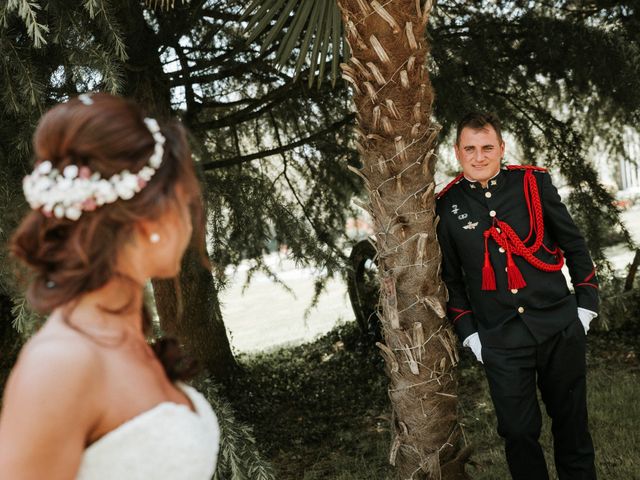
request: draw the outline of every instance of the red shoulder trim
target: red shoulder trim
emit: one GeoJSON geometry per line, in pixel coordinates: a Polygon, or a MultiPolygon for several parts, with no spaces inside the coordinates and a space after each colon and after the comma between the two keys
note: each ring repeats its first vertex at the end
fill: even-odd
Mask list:
{"type": "Polygon", "coordinates": [[[508,165],[505,167],[509,170],[527,170],[540,171],[547,172],[548,170],[547,168],[531,165],[508,165]]]}
{"type": "Polygon", "coordinates": [[[438,193],[436,195],[436,199],[438,199],[442,197],[445,193],[463,178],[464,174],[461,172],[448,184],[438,193]]]}

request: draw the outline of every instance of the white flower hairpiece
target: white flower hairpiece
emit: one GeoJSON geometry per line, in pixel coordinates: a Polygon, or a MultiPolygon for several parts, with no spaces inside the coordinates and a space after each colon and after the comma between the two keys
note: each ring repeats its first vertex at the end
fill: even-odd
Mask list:
{"type": "MultiPolygon", "coordinates": [[[[40,162],[32,173],[23,179],[23,188],[26,200],[33,210],[42,209],[43,215],[72,220],[78,220],[84,211],[91,211],[102,205],[113,203],[119,199],[128,200],[145,187],[161,164],[166,140],[162,134],[156,119],[145,117],[144,121],[155,141],[154,151],[147,163],[139,172],[133,173],[126,170],[113,175],[108,179],[103,179],[98,172],[93,173],[85,166],[68,165],[61,172],[53,167],[51,161],[47,160],[40,162]]],[[[91,104],[81,99],[85,105],[91,104]]]]}

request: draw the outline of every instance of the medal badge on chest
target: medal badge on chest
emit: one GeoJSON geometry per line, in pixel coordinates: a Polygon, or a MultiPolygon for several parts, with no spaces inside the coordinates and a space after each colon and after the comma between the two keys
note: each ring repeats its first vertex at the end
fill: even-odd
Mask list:
{"type": "Polygon", "coordinates": [[[469,221],[466,225],[463,226],[463,229],[470,230],[472,230],[476,228],[478,224],[478,222],[473,222],[469,221]]]}
{"type": "MultiPolygon", "coordinates": [[[[458,220],[462,221],[467,219],[469,215],[467,214],[469,213],[463,213],[465,212],[460,213],[460,209],[458,205],[457,204],[453,204],[452,206],[451,213],[456,216],[458,220]]],[[[469,221],[466,225],[463,226],[464,229],[475,229],[475,228],[478,224],[478,222],[473,222],[469,221]]]]}

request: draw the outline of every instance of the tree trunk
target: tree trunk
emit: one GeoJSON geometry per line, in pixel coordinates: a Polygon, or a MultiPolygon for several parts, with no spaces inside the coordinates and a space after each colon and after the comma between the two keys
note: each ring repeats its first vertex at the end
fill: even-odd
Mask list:
{"type": "MultiPolygon", "coordinates": [[[[179,283],[168,280],[153,281],[156,307],[162,329],[166,334],[177,337],[185,347],[211,374],[221,381],[227,379],[235,369],[237,365],[233,356],[221,314],[218,296],[211,273],[202,265],[199,252],[190,247],[184,255],[179,283]],[[181,313],[179,305],[184,306],[181,313]]],[[[172,114],[170,104],[171,89],[158,57],[159,39],[144,19],[141,3],[122,2],[118,17],[125,30],[128,59],[125,70],[124,95],[133,98],[151,114],[159,118],[166,118],[172,114]]],[[[205,238],[197,240],[204,242],[205,238]]]]}
{"type": "Polygon", "coordinates": [[[628,275],[627,275],[623,291],[627,292],[632,290],[637,272],[640,265],[640,249],[636,249],[633,261],[632,262],[629,267],[628,275]]]}
{"type": "Polygon", "coordinates": [[[154,293],[163,331],[168,335],[176,337],[209,373],[222,382],[228,380],[237,369],[237,364],[232,353],[223,321],[217,292],[211,273],[201,265],[199,254],[195,249],[190,248],[183,259],[178,290],[175,282],[168,280],[153,280],[154,293]],[[181,301],[178,302],[177,292],[181,294],[181,301]]]}
{"type": "Polygon", "coordinates": [[[369,193],[368,209],[373,219],[377,247],[383,311],[381,322],[386,345],[378,344],[385,361],[390,383],[388,390],[392,408],[392,443],[390,458],[401,479],[468,479],[464,469],[470,450],[462,446],[461,428],[457,421],[456,382],[453,369],[457,363],[456,339],[445,317],[446,289],[440,278],[441,253],[437,242],[434,193],[435,143],[440,127],[430,120],[434,95],[425,66],[428,50],[425,38],[425,29],[432,4],[430,0],[423,6],[419,0],[394,0],[383,2],[364,0],[338,0],[352,53],[349,63],[342,65],[343,77],[352,85],[357,116],[358,147],[364,168],[356,171],[364,180],[369,193]]]}

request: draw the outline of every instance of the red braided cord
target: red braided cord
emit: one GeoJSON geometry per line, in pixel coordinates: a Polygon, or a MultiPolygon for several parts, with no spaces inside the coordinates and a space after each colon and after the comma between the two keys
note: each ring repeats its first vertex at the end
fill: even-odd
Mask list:
{"type": "Polygon", "coordinates": [[[549,272],[561,270],[564,262],[564,258],[561,251],[557,248],[553,251],[557,259],[557,263],[551,264],[546,263],[534,256],[535,250],[531,247],[526,247],[522,241],[508,224],[498,221],[498,225],[504,233],[498,233],[495,227],[490,228],[491,237],[495,240],[498,245],[507,250],[524,258],[529,263],[536,268],[540,270],[549,272]]]}
{"type": "Polygon", "coordinates": [[[526,244],[530,236],[532,231],[536,231],[536,239],[534,244],[530,247],[531,251],[536,252],[541,246],[549,253],[553,255],[557,254],[557,248],[552,250],[547,247],[543,242],[544,232],[544,222],[543,213],[538,186],[532,171],[546,171],[546,169],[539,167],[528,167],[525,176],[525,198],[528,194],[527,202],[531,225],[531,229],[528,237],[522,242],[526,244]]]}
{"type": "Polygon", "coordinates": [[[530,188],[527,188],[527,182],[528,178],[525,173],[524,185],[525,185],[524,191],[524,195],[527,207],[527,210],[529,214],[529,222],[530,228],[529,232],[527,236],[523,241],[526,245],[535,230],[536,224],[531,214],[532,210],[530,188]]]}
{"type": "Polygon", "coordinates": [[[562,253],[558,248],[550,250],[543,244],[544,228],[543,212],[537,184],[532,172],[534,170],[547,171],[541,167],[523,166],[508,166],[509,170],[522,169],[526,170],[524,181],[525,201],[526,199],[531,224],[529,234],[524,241],[520,239],[511,227],[506,223],[498,220],[494,221],[503,232],[499,232],[495,225],[488,229],[490,235],[498,245],[502,247],[509,254],[516,254],[522,257],[530,264],[539,270],[551,272],[561,270],[564,260],[562,253]],[[542,245],[550,253],[556,256],[556,263],[550,264],[546,263],[534,256],[542,245]],[[535,231],[535,241],[529,248],[525,244],[530,238],[535,231]]]}
{"type": "Polygon", "coordinates": [[[527,170],[525,174],[525,187],[529,192],[532,209],[529,210],[530,221],[533,223],[532,228],[536,233],[536,238],[534,244],[530,247],[533,252],[537,251],[543,243],[544,231],[544,225],[543,212],[538,187],[537,183],[531,170],[527,170]]]}

